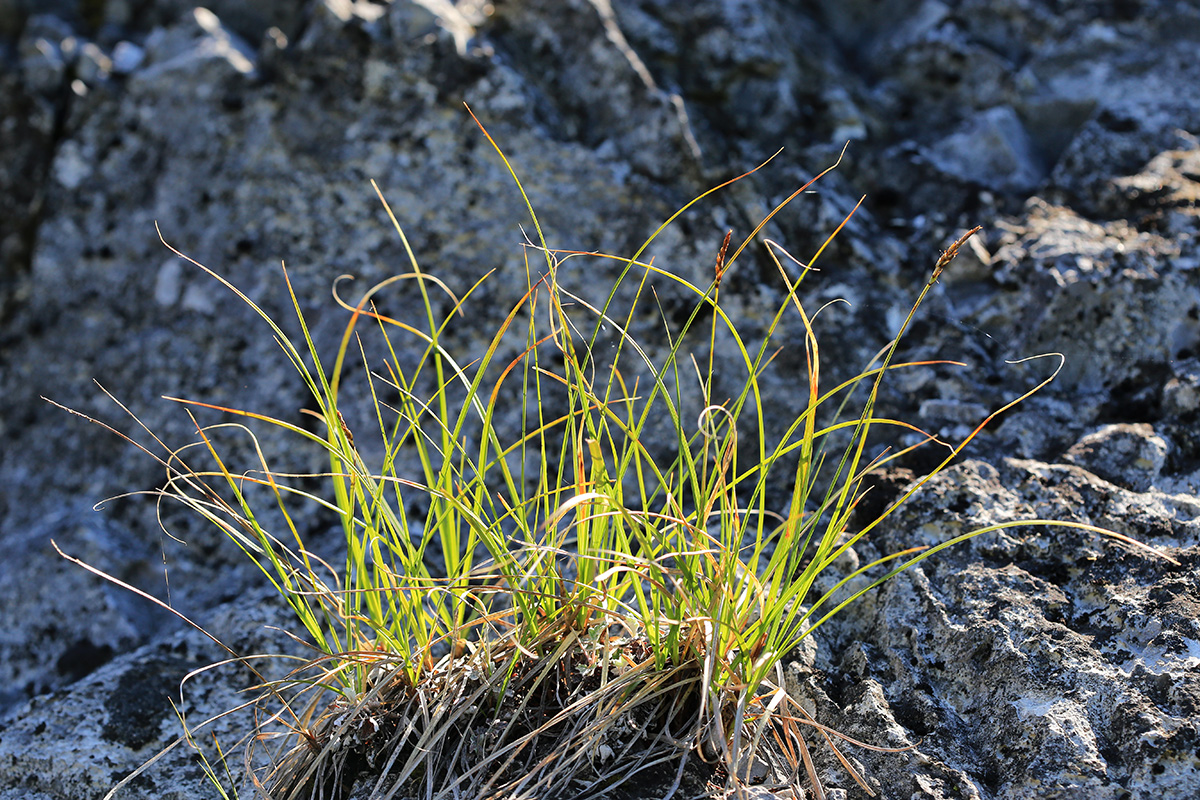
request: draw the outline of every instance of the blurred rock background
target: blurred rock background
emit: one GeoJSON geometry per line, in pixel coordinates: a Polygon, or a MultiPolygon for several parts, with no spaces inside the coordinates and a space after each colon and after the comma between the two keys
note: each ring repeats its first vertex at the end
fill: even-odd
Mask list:
{"type": "MultiPolygon", "coordinates": [[[[220,654],[170,616],[58,558],[49,542],[150,592],[170,600],[239,647],[268,649],[281,616],[232,546],[167,507],[162,511],[186,547],[162,535],[153,498],[98,500],[159,485],[161,469],[129,444],[44,402],[43,395],[148,440],[92,381],[97,379],[166,442],[187,442],[191,423],[166,394],[300,418],[305,392],[261,322],[217,283],[170,253],[155,234],[224,275],[281,320],[291,313],[278,265],[283,259],[317,336],[332,347],[345,319],[328,294],[337,275],[354,273],[358,291],[408,265],[368,180],[378,181],[426,267],[459,293],[497,269],[454,336],[455,347],[478,351],[524,290],[523,205],[507,173],[462,106],[467,102],[515,163],[554,247],[629,254],[687,200],[785,150],[760,172],[688,211],[650,250],[656,260],[704,283],[726,229],[739,241],[778,202],[849,148],[839,168],[772,220],[764,234],[806,259],[864,194],[866,201],[805,283],[811,307],[844,296],[818,318],[828,385],[859,371],[897,328],[941,249],[971,226],[985,227],[940,282],[909,338],[904,357],[962,359],[971,367],[908,373],[885,385],[885,409],[952,438],[1050,372],[1049,362],[1005,363],[1047,351],[1067,356],[1059,380],[981,435],[968,460],[926,489],[900,519],[859,547],[861,557],[939,540],[972,526],[1033,514],[1104,524],[1172,551],[1185,567],[1152,562],[1091,538],[1045,529],[987,537],[923,563],[821,631],[815,665],[791,670],[820,720],[870,743],[916,748],[900,755],[845,748],[883,798],[1192,798],[1200,781],[1200,599],[1196,575],[1200,506],[1200,142],[1200,9],[1185,0],[813,0],[459,0],[216,0],[202,9],[185,0],[0,0],[0,799],[97,797],[179,732],[166,700],[183,675],[220,654]]],[[[780,298],[777,272],[757,243],[730,270],[721,298],[752,335],[780,298]]],[[[127,797],[200,797],[208,790],[181,747],[125,792],[127,797]]],[[[769,379],[769,413],[779,422],[799,410],[802,331],[783,330],[783,371],[769,379]]],[[[203,677],[185,705],[198,715],[220,711],[247,676],[203,677]]],[[[818,756],[834,796],[865,797],[823,747],[818,756]]],[[[880,478],[871,502],[896,497],[913,475],[897,469],[880,478]]],[[[403,289],[387,296],[391,314],[415,314],[420,306],[403,289]]],[[[652,342],[662,323],[647,314],[634,333],[652,342]]],[[[289,452],[286,439],[265,437],[267,455],[289,452]]],[[[663,308],[687,312],[681,297],[666,294],[663,308]]],[[[716,354],[736,385],[733,353],[716,354]]]]}

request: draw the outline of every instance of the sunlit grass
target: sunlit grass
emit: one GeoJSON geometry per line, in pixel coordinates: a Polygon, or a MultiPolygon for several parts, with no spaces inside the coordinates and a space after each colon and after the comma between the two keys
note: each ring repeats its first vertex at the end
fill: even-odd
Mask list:
{"type": "MultiPolygon", "coordinates": [[[[630,257],[550,250],[531,205],[533,239],[525,246],[526,293],[510,308],[483,352],[451,352],[452,327],[487,285],[486,275],[460,298],[420,265],[397,218],[387,210],[408,256],[408,271],[373,288],[352,305],[332,363],[324,363],[286,272],[282,273],[301,333],[297,341],[234,285],[186,255],[258,313],[314,399],[318,430],[246,410],[178,399],[187,408],[219,411],[227,421],[197,426],[198,441],[162,456],[169,477],[163,490],[221,529],[254,562],[295,613],[299,635],[323,653],[285,682],[271,683],[264,704],[275,704],[257,739],[270,753],[253,780],[274,797],[344,797],[353,781],[374,781],[371,797],[587,797],[667,763],[678,778],[689,754],[717,763],[734,790],[762,763],[778,783],[807,782],[823,797],[809,751],[814,740],[830,747],[856,781],[868,787],[838,750],[845,737],[818,724],[783,687],[781,664],[803,639],[863,593],[938,550],[982,533],[1018,525],[1058,525],[1138,543],[1087,524],[1026,520],[977,529],[932,548],[896,552],[852,571],[818,596],[819,577],[955,458],[992,418],[1050,382],[1059,362],[1049,357],[1046,379],[984,420],[962,442],[946,444],[901,420],[876,416],[878,389],[891,371],[947,362],[900,363],[899,345],[920,305],[972,230],[942,253],[896,336],[855,377],[831,388],[822,385],[820,345],[799,288],[826,246],[801,263],[775,242],[763,242],[785,289],[764,330],[745,336],[720,303],[721,281],[769,220],[813,182],[785,200],[735,247],[727,235],[705,286],[697,285],[643,256],[664,227],[719,186],[680,209],[630,257]],[[867,474],[905,453],[868,450],[869,433],[882,425],[897,428],[946,453],[938,466],[866,524],[854,516],[867,474]],[[776,335],[789,315],[801,322],[805,346],[804,409],[781,435],[769,429],[761,383],[777,352],[776,335]],[[329,471],[301,477],[273,469],[255,437],[263,425],[274,426],[327,453],[329,471]],[[304,542],[302,516],[318,509],[337,518],[344,542],[343,561],[326,564],[304,542]],[[362,379],[372,401],[370,429],[349,430],[338,390],[349,379],[362,379]],[[379,312],[374,298],[400,289],[420,294],[423,319],[402,321],[379,312]],[[737,395],[717,397],[714,353],[720,348],[741,365],[737,395]],[[591,304],[573,282],[598,273],[599,260],[618,275],[602,304],[591,304]],[[681,325],[670,325],[656,304],[664,289],[690,299],[692,310],[681,325]],[[661,342],[650,348],[629,333],[648,306],[662,321],[661,342]],[[232,432],[246,437],[257,460],[234,465],[216,442],[232,432]],[[503,431],[496,417],[514,397],[528,411],[523,431],[503,431]],[[645,446],[651,428],[674,432],[669,456],[645,446]],[[782,475],[792,490],[786,499],[770,495],[782,475]],[[613,343],[602,363],[592,357],[602,339],[613,343]],[[345,365],[362,361],[368,369],[356,376],[345,365]]],[[[229,786],[224,750],[204,764],[217,787],[229,786]]]]}

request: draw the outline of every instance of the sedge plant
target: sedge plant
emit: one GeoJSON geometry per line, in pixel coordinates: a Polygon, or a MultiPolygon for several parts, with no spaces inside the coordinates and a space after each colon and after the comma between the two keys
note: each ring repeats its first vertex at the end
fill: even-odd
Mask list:
{"type": "MultiPolygon", "coordinates": [[[[684,205],[629,257],[551,250],[515,170],[496,146],[526,204],[535,236],[525,243],[526,292],[510,309],[483,352],[452,353],[452,325],[489,280],[486,275],[459,298],[421,265],[381,191],[375,187],[409,259],[408,270],[343,305],[348,319],[331,363],[324,360],[283,270],[301,336],[296,340],[225,278],[192,260],[258,312],[311,394],[320,426],[194,401],[177,402],[227,416],[218,426],[196,424],[198,441],[161,456],[169,477],[160,494],[178,500],[221,529],[259,568],[295,613],[300,637],[319,653],[283,680],[264,682],[264,710],[245,759],[255,788],[271,798],[599,797],[651,774],[672,794],[689,758],[709,763],[733,790],[762,777],[824,796],[810,748],[826,745],[867,793],[869,786],[841,752],[850,739],[812,719],[785,689],[781,665],[798,644],[858,597],[940,549],[1004,527],[1057,525],[1146,546],[1088,524],[1027,518],[973,530],[930,548],[892,553],[817,588],[831,565],[955,459],[995,416],[1043,387],[1052,375],[984,420],[933,469],[865,525],[854,514],[870,473],[905,452],[869,451],[870,432],[886,425],[940,445],[914,426],[876,414],[880,385],[890,372],[935,362],[901,363],[899,345],[918,308],[972,230],[943,252],[897,334],[857,376],[831,388],[822,385],[820,344],[799,287],[841,226],[802,264],[773,242],[763,242],[785,288],[777,309],[751,340],[720,303],[721,281],[770,220],[825,172],[781,202],[736,248],[727,234],[704,286],[644,258],[651,243],[676,217],[727,183],[684,205]],[[805,348],[804,409],[782,433],[769,431],[761,380],[777,352],[776,336],[788,314],[799,320],[805,348]],[[261,425],[274,426],[324,451],[330,467],[318,476],[295,476],[272,468],[255,436],[261,425]],[[319,558],[302,538],[300,515],[318,507],[337,520],[344,546],[336,564],[319,558]],[[362,360],[373,429],[351,431],[338,401],[349,363],[362,360]],[[571,289],[577,263],[608,260],[617,276],[603,303],[571,289]],[[374,300],[400,282],[421,298],[420,322],[387,316],[374,300]],[[629,332],[646,305],[662,320],[665,346],[648,349],[629,332]],[[718,397],[714,352],[721,349],[740,364],[739,392],[718,397]],[[691,299],[691,313],[674,327],[656,305],[660,285],[691,299]],[[255,462],[234,465],[218,445],[217,427],[246,436],[255,462]],[[520,404],[524,427],[508,432],[497,420],[512,401],[520,404]],[[369,335],[387,356],[373,365],[363,342],[369,335]],[[665,430],[671,445],[665,455],[645,444],[665,430]]],[[[206,768],[224,786],[225,751],[206,768]]]]}

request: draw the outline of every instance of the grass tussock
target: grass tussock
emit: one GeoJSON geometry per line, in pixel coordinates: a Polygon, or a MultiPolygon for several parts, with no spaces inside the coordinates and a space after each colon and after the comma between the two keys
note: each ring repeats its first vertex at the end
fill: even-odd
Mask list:
{"type": "MultiPolygon", "coordinates": [[[[487,275],[460,298],[420,265],[396,217],[387,210],[409,257],[408,270],[344,306],[348,317],[332,363],[324,364],[288,281],[301,336],[296,341],[237,288],[198,263],[258,312],[312,395],[320,426],[182,399],[188,408],[216,409],[228,418],[214,427],[197,424],[198,441],[160,456],[169,476],[163,492],[219,527],[258,567],[296,614],[297,634],[321,654],[283,680],[264,682],[259,721],[244,760],[256,789],[270,798],[574,798],[615,796],[650,779],[674,793],[690,758],[730,791],[757,780],[822,793],[811,747],[830,747],[855,781],[870,791],[842,752],[849,740],[809,717],[784,687],[782,660],[847,604],[918,561],[967,538],[1014,525],[1058,525],[1115,536],[1084,524],[1029,520],[977,529],[929,549],[894,553],[843,576],[822,594],[818,577],[958,455],[991,419],[1050,380],[997,410],[959,444],[944,444],[904,421],[876,416],[876,397],[889,372],[923,366],[897,360],[901,340],[923,299],[973,230],[942,253],[897,335],[859,375],[835,387],[822,385],[819,343],[799,288],[826,246],[802,263],[772,241],[763,242],[786,290],[763,329],[745,338],[720,302],[721,282],[766,223],[812,182],[781,203],[738,245],[727,235],[702,286],[642,258],[652,241],[674,218],[721,186],[687,204],[630,257],[550,250],[530,205],[533,239],[525,244],[526,292],[510,309],[483,352],[451,352],[452,326],[486,288],[487,275]],[[868,434],[880,426],[895,427],[946,451],[941,464],[863,526],[850,527],[867,475],[906,451],[868,451],[868,434]],[[760,383],[778,350],[774,337],[789,314],[802,328],[806,371],[794,379],[805,395],[804,409],[781,435],[768,429],[760,383]],[[254,436],[263,425],[275,426],[325,452],[329,470],[301,477],[273,469],[254,436]],[[350,431],[338,400],[349,362],[360,360],[371,399],[371,430],[350,431]],[[344,541],[337,564],[321,559],[304,541],[301,515],[317,509],[336,518],[344,541]],[[601,304],[572,289],[599,259],[616,265],[617,278],[601,304]],[[400,287],[419,296],[424,319],[404,321],[381,312],[375,300],[400,287]],[[718,397],[714,352],[720,348],[741,363],[738,393],[718,397]],[[663,347],[647,348],[627,332],[645,312],[661,318],[663,347]],[[234,465],[217,442],[232,431],[249,442],[254,462],[234,465]],[[681,323],[658,306],[657,285],[691,300],[681,323]],[[522,430],[506,431],[497,421],[512,401],[525,410],[522,430]],[[656,425],[672,439],[668,456],[643,445],[656,425]],[[782,477],[790,493],[772,494],[782,477]]],[[[223,750],[204,762],[223,797],[229,780],[223,750]]]]}

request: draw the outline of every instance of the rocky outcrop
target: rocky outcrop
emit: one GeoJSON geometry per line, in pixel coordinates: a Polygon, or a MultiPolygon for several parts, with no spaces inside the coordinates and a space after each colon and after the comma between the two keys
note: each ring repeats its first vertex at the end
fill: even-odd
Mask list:
{"type": "MultiPolygon", "coordinates": [[[[766,168],[685,214],[650,250],[657,262],[703,280],[727,229],[742,237],[777,202],[851,146],[840,167],[763,231],[802,258],[816,249],[864,193],[868,198],[805,283],[813,308],[842,296],[818,318],[828,385],[859,371],[896,329],[941,248],[975,223],[986,229],[945,275],[911,333],[905,357],[970,363],[899,374],[883,391],[881,408],[951,439],[1053,370],[1054,360],[1007,363],[1046,351],[1067,356],[1058,380],[977,438],[965,463],[924,489],[905,513],[871,534],[860,559],[1030,513],[1110,526],[1170,551],[1184,567],[1151,561],[1086,536],[1038,529],[1000,532],[930,558],[820,630],[816,671],[797,672],[820,719],[864,741],[917,749],[890,756],[847,748],[883,797],[1192,797],[1197,780],[1195,521],[1200,505],[1200,254],[1197,250],[1200,14],[1187,2],[841,2],[604,0],[213,2],[0,4],[0,350],[0,545],[0,798],[95,796],[174,736],[168,705],[139,712],[121,697],[158,697],[211,654],[171,616],[59,559],[49,543],[163,597],[192,616],[244,614],[257,630],[257,578],[214,532],[145,496],[90,509],[101,498],[157,486],[160,467],[130,446],[42,401],[44,395],[150,441],[91,381],[96,378],[167,442],[189,440],[191,422],[161,395],[193,397],[299,419],[305,391],[252,312],[161,245],[157,235],[226,276],[279,319],[291,313],[277,265],[282,258],[319,341],[334,341],[345,317],[328,299],[334,278],[352,272],[365,287],[407,264],[367,180],[378,181],[423,263],[459,294],[494,267],[483,297],[453,335],[456,348],[479,351],[524,289],[522,198],[461,104],[467,103],[513,160],[553,246],[628,254],[686,200],[786,149],[766,168]],[[160,534],[159,515],[187,546],[160,534]]],[[[728,274],[721,297],[752,338],[780,293],[774,266],[752,246],[728,274]]],[[[128,796],[196,797],[204,786],[179,747],[128,796]]],[[[773,424],[783,425],[804,397],[780,374],[764,379],[773,424]]],[[[780,365],[803,363],[802,329],[782,330],[780,365]]],[[[262,447],[314,470],[316,457],[266,435],[262,447]]],[[[238,675],[195,702],[197,715],[219,711],[238,675]]],[[[392,314],[416,313],[418,300],[400,291],[386,299],[392,314]]],[[[860,792],[825,753],[830,786],[860,792]]],[[[911,478],[892,473],[868,502],[881,501],[911,478]]],[[[632,331],[645,342],[661,339],[655,317],[632,331]]],[[[590,272],[581,288],[597,292],[607,275],[590,272]]]]}
{"type": "MultiPolygon", "coordinates": [[[[794,676],[814,698],[818,717],[846,734],[879,746],[913,748],[905,757],[846,748],[862,761],[883,796],[1058,797],[1186,796],[1196,777],[1195,747],[1200,740],[1200,643],[1196,614],[1198,591],[1194,554],[1177,567],[1104,543],[1089,534],[1054,528],[1013,528],[938,553],[861,600],[857,611],[835,620],[821,639],[816,673],[794,676]]],[[[1200,505],[1195,492],[1130,491],[1088,470],[1101,461],[1078,466],[1006,458],[994,464],[970,460],[936,478],[858,555],[863,558],[912,546],[933,545],[969,528],[1035,516],[1100,524],[1158,547],[1194,553],[1200,532],[1200,505]]],[[[1137,442],[1138,452],[1152,452],[1161,439],[1139,426],[1106,426],[1069,451],[1078,453],[1097,441],[1137,442]]],[[[1126,476],[1140,481],[1156,471],[1151,460],[1126,460],[1126,476]]],[[[826,753],[829,776],[841,769],[826,753]]]]}

